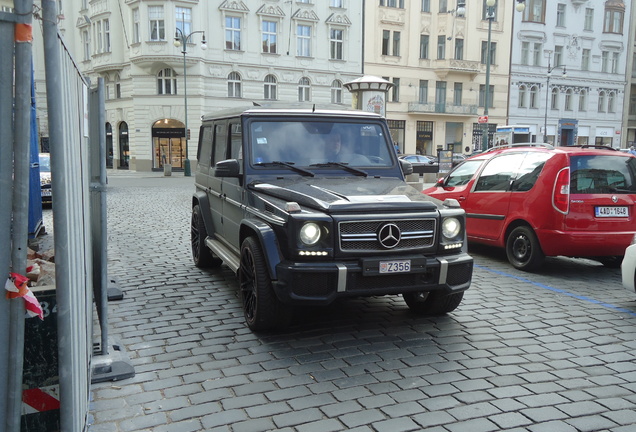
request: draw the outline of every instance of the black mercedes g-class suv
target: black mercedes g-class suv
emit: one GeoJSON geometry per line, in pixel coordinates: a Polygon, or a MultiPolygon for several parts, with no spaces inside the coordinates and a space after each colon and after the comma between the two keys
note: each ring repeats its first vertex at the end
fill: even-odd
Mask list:
{"type": "Polygon", "coordinates": [[[405,173],[409,174],[410,164],[398,160],[386,122],[380,115],[358,110],[318,108],[314,106],[278,108],[254,106],[246,109],[224,111],[203,117],[199,137],[191,222],[191,246],[195,265],[199,267],[219,266],[222,262],[238,274],[240,297],[248,326],[254,331],[280,328],[289,324],[294,304],[328,304],[341,297],[401,294],[410,309],[421,314],[436,315],[453,311],[460,303],[471,282],[474,259],[467,254],[464,212],[455,200],[440,201],[423,194],[405,182],[405,173]]]}

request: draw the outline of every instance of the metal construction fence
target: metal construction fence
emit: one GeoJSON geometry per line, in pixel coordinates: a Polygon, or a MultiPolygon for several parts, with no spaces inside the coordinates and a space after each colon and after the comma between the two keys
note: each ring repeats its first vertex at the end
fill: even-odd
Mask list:
{"type": "Polygon", "coordinates": [[[128,368],[119,366],[120,375],[111,375],[117,364],[108,357],[108,345],[106,245],[104,90],[102,79],[92,89],[74,61],[57,27],[57,0],[42,0],[35,14],[33,1],[14,0],[14,8],[2,7],[0,15],[0,104],[0,228],[0,272],[26,275],[28,240],[30,142],[33,137],[31,112],[33,16],[41,20],[46,87],[52,182],[55,267],[55,311],[55,334],[45,336],[48,346],[56,346],[54,352],[37,352],[44,363],[57,363],[56,376],[46,380],[47,388],[30,389],[23,379],[25,351],[38,351],[37,341],[25,338],[25,302],[20,298],[9,299],[0,294],[0,391],[0,431],[86,431],[89,425],[90,382],[124,378],[135,374],[128,368]],[[25,416],[33,411],[24,410],[27,403],[26,390],[34,390],[31,394],[56,399],[59,412],[53,425],[25,426],[25,416]],[[94,308],[99,318],[101,342],[93,343],[94,308]]]}

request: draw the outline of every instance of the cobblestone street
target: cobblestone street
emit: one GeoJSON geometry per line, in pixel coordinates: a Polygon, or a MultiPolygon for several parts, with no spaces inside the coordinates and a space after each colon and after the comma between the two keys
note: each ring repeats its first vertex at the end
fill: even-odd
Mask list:
{"type": "Polygon", "coordinates": [[[292,326],[283,333],[255,334],[247,329],[238,300],[236,277],[227,267],[206,271],[194,267],[189,250],[189,219],[193,180],[176,173],[168,178],[158,173],[109,173],[108,194],[108,247],[109,277],[117,280],[125,298],[109,303],[110,336],[121,344],[137,372],[132,379],[92,385],[91,432],[288,431],[308,432],[349,431],[399,432],[404,431],[456,432],[517,431],[599,431],[632,432],[636,426],[636,295],[621,288],[620,272],[586,260],[554,258],[537,274],[522,273],[509,266],[502,251],[470,248],[476,264],[472,285],[459,308],[445,317],[422,318],[411,314],[400,296],[347,300],[325,308],[299,308],[292,326]]]}

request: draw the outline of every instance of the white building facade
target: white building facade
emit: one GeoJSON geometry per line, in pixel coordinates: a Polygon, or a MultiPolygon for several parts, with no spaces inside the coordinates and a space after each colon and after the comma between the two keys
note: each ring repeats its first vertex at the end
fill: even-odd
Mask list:
{"type": "Polygon", "coordinates": [[[627,68],[633,44],[629,39],[633,19],[631,1],[609,0],[527,0],[524,13],[515,14],[511,58],[509,125],[528,125],[533,140],[561,146],[594,144],[621,147],[627,68]]]}
{"type": "Polygon", "coordinates": [[[183,168],[186,159],[195,160],[200,118],[204,114],[223,109],[273,101],[351,104],[351,96],[342,85],[362,76],[362,2],[353,0],[242,0],[208,1],[70,0],[64,2],[65,38],[72,47],[74,57],[91,81],[103,78],[106,85],[106,126],[108,157],[107,165],[116,168],[143,171],[159,170],[169,163],[175,171],[183,168]],[[179,46],[174,46],[175,37],[187,44],[179,46]],[[191,134],[186,142],[186,123],[191,134]],[[187,122],[185,98],[187,89],[187,122]]]}

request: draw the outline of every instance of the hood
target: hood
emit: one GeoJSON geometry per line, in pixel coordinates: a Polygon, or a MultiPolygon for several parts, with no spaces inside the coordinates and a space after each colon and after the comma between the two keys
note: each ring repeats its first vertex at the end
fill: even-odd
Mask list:
{"type": "Polygon", "coordinates": [[[302,177],[300,178],[278,179],[266,182],[255,181],[249,185],[250,189],[258,193],[274,197],[286,202],[296,202],[302,207],[307,207],[329,213],[354,211],[359,212],[369,211],[375,213],[385,211],[432,211],[437,209],[442,205],[439,200],[427,196],[400,179],[390,178],[364,177],[316,178],[302,177]]]}

